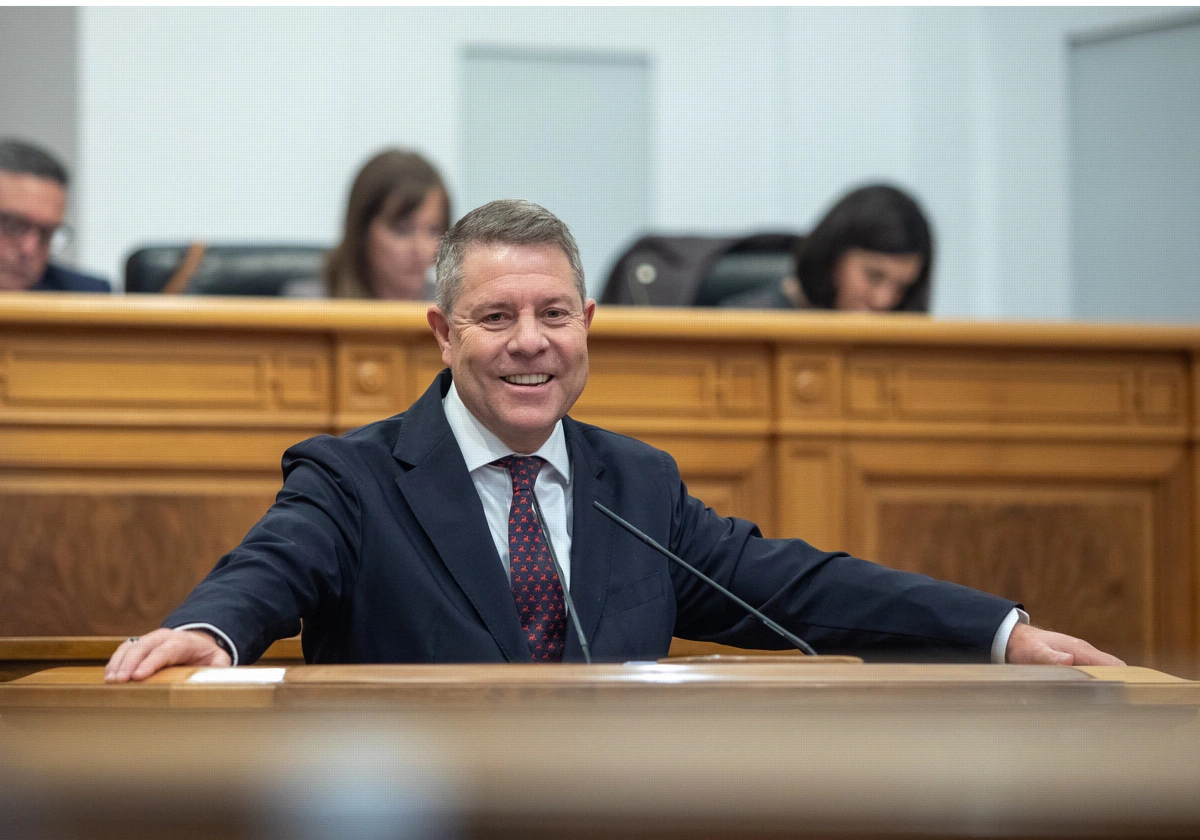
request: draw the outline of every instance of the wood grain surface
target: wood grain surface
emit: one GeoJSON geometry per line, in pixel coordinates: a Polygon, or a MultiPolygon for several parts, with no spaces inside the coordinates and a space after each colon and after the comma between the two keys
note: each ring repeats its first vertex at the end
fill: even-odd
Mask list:
{"type": "MultiPolygon", "coordinates": [[[[590,336],[591,379],[573,415],[649,441],[673,454],[691,491],[721,513],[756,520],[768,536],[793,536],[899,567],[942,576],[1024,601],[1038,623],[1086,637],[1136,663],[1200,677],[1200,329],[1188,327],[950,322],[911,316],[627,309],[602,307],[590,336]]],[[[336,433],[405,409],[442,365],[420,304],[27,295],[0,298],[0,549],[0,637],[133,634],[153,627],[267,508],[279,486],[279,457],[289,444],[318,433],[336,433]]]]}

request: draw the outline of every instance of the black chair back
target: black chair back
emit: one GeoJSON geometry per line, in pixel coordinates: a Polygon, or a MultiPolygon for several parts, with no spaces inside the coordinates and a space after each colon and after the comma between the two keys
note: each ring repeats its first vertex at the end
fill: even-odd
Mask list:
{"type": "Polygon", "coordinates": [[[646,236],[639,239],[619,258],[611,271],[601,298],[602,303],[653,306],[716,306],[725,298],[774,282],[795,273],[793,251],[803,237],[791,233],[766,233],[740,237],[684,236],[646,236]]]}
{"type": "MultiPolygon", "coordinates": [[[[210,295],[248,295],[279,296],[290,281],[319,278],[328,248],[317,246],[286,244],[264,245],[210,245],[205,248],[199,264],[191,275],[184,293],[210,295]]],[[[185,260],[190,244],[141,247],[128,257],[125,267],[125,292],[160,293],[185,260]]]]}

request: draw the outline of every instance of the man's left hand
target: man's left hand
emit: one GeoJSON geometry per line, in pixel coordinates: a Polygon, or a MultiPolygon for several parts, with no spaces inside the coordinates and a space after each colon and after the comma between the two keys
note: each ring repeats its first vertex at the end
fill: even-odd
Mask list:
{"type": "Polygon", "coordinates": [[[1009,664],[1038,664],[1094,666],[1124,666],[1124,662],[1080,639],[1025,624],[1017,624],[1013,629],[1007,645],[1005,661],[1009,664]]]}

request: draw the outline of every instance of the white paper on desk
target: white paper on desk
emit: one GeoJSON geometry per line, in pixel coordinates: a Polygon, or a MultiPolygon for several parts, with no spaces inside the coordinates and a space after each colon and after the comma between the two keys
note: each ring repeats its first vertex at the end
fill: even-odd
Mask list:
{"type": "Polygon", "coordinates": [[[247,668],[226,667],[224,668],[208,668],[200,670],[189,677],[186,682],[196,684],[268,684],[282,682],[287,668],[279,667],[247,668]]]}

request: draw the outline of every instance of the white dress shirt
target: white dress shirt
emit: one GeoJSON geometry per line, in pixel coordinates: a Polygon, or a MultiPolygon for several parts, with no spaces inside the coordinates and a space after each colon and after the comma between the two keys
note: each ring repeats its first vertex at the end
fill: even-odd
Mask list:
{"type": "MultiPolygon", "coordinates": [[[[513,492],[511,478],[507,470],[491,463],[498,459],[516,453],[485,427],[465,407],[453,383],[442,403],[448,423],[463,455],[470,476],[482,503],[495,546],[506,575],[509,575],[508,525],[513,492]]],[[[563,586],[570,587],[572,528],[573,523],[571,465],[561,420],[555,426],[548,440],[533,454],[546,460],[536,479],[534,491],[545,518],[543,525],[562,570],[563,586]]]]}

